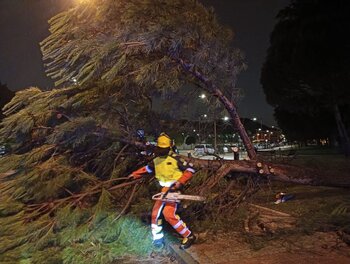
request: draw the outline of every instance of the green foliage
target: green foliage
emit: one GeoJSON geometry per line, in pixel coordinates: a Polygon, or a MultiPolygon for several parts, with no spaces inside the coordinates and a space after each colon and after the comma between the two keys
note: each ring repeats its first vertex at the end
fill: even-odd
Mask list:
{"type": "Polygon", "coordinates": [[[34,222],[23,225],[23,217],[29,217],[21,212],[15,215],[0,218],[1,227],[0,232],[2,239],[0,243],[1,248],[0,255],[0,261],[7,259],[17,259],[21,257],[30,256],[30,263],[47,263],[43,260],[47,258],[59,263],[63,260],[66,263],[83,263],[88,260],[98,263],[110,263],[112,260],[124,257],[130,254],[141,256],[148,254],[151,248],[151,239],[148,225],[144,226],[137,217],[129,216],[123,217],[117,221],[114,221],[115,215],[112,210],[107,211],[111,205],[109,201],[110,197],[108,193],[104,192],[101,196],[95,208],[90,208],[84,210],[67,206],[59,210],[53,218],[46,215],[39,218],[34,222]],[[17,256],[11,253],[13,248],[17,248],[21,253],[17,256]],[[48,258],[47,250],[52,250],[52,255],[48,258]],[[49,249],[54,243],[57,247],[49,249]],[[102,258],[104,262],[99,262],[102,258]],[[63,252],[61,248],[65,248],[63,252]]]}
{"type": "Polygon", "coordinates": [[[339,204],[332,212],[331,214],[332,216],[332,224],[343,227],[342,228],[342,230],[347,231],[345,232],[350,233],[350,199],[348,199],[339,204]]]}
{"type": "Polygon", "coordinates": [[[130,96],[137,97],[155,90],[167,93],[178,90],[181,85],[190,79],[182,77],[181,69],[171,56],[176,55],[194,65],[214,81],[231,95],[236,74],[245,67],[242,61],[242,56],[239,50],[231,49],[232,32],[218,23],[212,10],[207,9],[197,1],[178,0],[166,2],[159,0],[134,1],[90,1],[58,15],[50,20],[51,35],[41,43],[43,53],[48,75],[57,80],[56,85],[71,83],[73,78],[82,85],[96,79],[115,84],[122,93],[126,87],[130,96]]]}
{"type": "MultiPolygon", "coordinates": [[[[21,166],[21,162],[23,159],[22,155],[7,155],[9,156],[2,157],[0,161],[0,173],[5,173],[13,169],[13,168],[17,168],[21,166]]],[[[2,181],[1,177],[0,179],[0,183],[2,181]]]]}
{"type": "Polygon", "coordinates": [[[350,201],[346,201],[348,202],[345,202],[341,204],[333,210],[332,214],[335,215],[345,215],[350,214],[350,201]]]}
{"type": "Polygon", "coordinates": [[[56,264],[60,264],[64,263],[62,261],[61,251],[59,247],[47,247],[49,248],[44,248],[46,249],[42,251],[38,251],[34,252],[33,256],[30,260],[30,264],[38,264],[45,263],[56,264]]]}
{"type": "Polygon", "coordinates": [[[117,221],[113,221],[113,217],[112,215],[104,219],[97,230],[91,230],[92,234],[90,239],[83,243],[73,243],[69,246],[67,246],[63,252],[63,259],[64,263],[110,263],[116,260],[121,260],[129,255],[133,255],[144,256],[150,252],[151,246],[151,239],[148,228],[141,225],[138,219],[133,217],[124,217],[117,221]]]}
{"type": "Polygon", "coordinates": [[[13,215],[19,213],[24,208],[24,204],[18,201],[12,199],[8,196],[2,195],[0,198],[0,217],[13,215]]]}
{"type": "MultiPolygon", "coordinates": [[[[0,159],[0,173],[4,173],[0,179],[0,249],[0,262],[46,263],[47,259],[54,263],[72,263],[70,258],[81,259],[84,264],[87,260],[101,264],[101,258],[106,262],[124,257],[128,254],[143,254],[149,249],[150,243],[144,243],[145,237],[149,238],[149,228],[143,226],[139,223],[133,224],[124,220],[112,221],[115,211],[125,204],[125,190],[118,190],[111,193],[107,190],[113,183],[103,186],[101,180],[123,178],[135,164],[134,158],[122,155],[115,159],[123,146],[117,139],[124,133],[120,117],[125,118],[122,97],[113,97],[114,90],[107,86],[76,87],[44,92],[34,88],[18,93],[7,107],[7,116],[1,126],[0,135],[3,140],[13,139],[12,148],[14,152],[0,159]],[[144,245],[134,245],[129,236],[124,233],[126,223],[130,224],[130,233],[139,230],[144,237],[139,239],[144,245]],[[86,254],[81,255],[80,248],[85,248],[90,247],[86,254]],[[86,193],[81,199],[75,198],[73,194],[86,193]],[[91,246],[91,240],[99,247],[91,246]],[[68,252],[75,252],[75,256],[70,256],[68,252]],[[91,106],[98,106],[97,110],[91,106]],[[81,92],[83,96],[77,96],[81,92]]],[[[144,107],[136,101],[129,103],[133,113],[137,113],[144,107]]]]}
{"type": "Polygon", "coordinates": [[[96,121],[93,117],[78,117],[62,124],[58,126],[55,130],[47,139],[50,144],[63,146],[63,147],[74,150],[82,148],[83,149],[85,148],[85,144],[92,142],[87,138],[94,135],[92,134],[97,130],[97,126],[96,121]]]}

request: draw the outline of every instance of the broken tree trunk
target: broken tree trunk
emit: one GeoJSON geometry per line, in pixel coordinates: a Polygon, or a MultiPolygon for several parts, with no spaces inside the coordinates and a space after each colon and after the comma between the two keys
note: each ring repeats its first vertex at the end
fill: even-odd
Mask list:
{"type": "Polygon", "coordinates": [[[244,127],[237,112],[237,108],[234,102],[228,99],[223,93],[212,81],[195,69],[194,65],[187,63],[182,59],[174,56],[171,57],[178,63],[179,63],[183,70],[194,77],[199,81],[205,85],[204,90],[205,90],[215,97],[219,99],[219,100],[223,105],[226,109],[231,117],[231,121],[233,125],[237,130],[246,148],[248,155],[251,160],[256,160],[257,156],[254,148],[244,127]]]}
{"type": "Polygon", "coordinates": [[[236,161],[232,160],[205,160],[193,158],[183,157],[188,162],[193,163],[196,168],[203,169],[210,169],[216,171],[214,175],[210,177],[208,184],[209,188],[213,187],[222,178],[231,173],[235,173],[258,174],[271,180],[306,185],[317,185],[337,187],[350,187],[350,184],[334,183],[328,182],[320,180],[324,177],[320,177],[317,172],[311,169],[286,164],[268,163],[263,163],[253,160],[240,160],[236,161]]]}
{"type": "MultiPolygon", "coordinates": [[[[317,171],[303,167],[287,164],[268,162],[263,162],[256,160],[226,160],[222,159],[214,160],[207,160],[183,156],[181,157],[188,162],[193,164],[196,169],[209,169],[216,172],[211,176],[208,185],[212,187],[222,178],[231,173],[255,174],[266,177],[270,180],[306,185],[314,185],[334,187],[350,187],[350,184],[346,183],[339,183],[324,181],[322,176],[317,171]]],[[[139,142],[135,142],[124,139],[118,139],[123,142],[134,146],[143,150],[146,146],[139,142]]]]}

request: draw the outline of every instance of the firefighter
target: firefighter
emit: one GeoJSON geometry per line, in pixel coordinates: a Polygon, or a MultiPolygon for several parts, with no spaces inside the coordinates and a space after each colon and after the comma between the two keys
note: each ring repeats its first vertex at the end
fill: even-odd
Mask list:
{"type": "MultiPolygon", "coordinates": [[[[163,193],[168,192],[179,191],[192,176],[194,172],[192,165],[183,160],[177,155],[171,151],[172,142],[169,136],[165,133],[161,133],[157,140],[157,145],[155,149],[155,153],[156,157],[147,165],[133,172],[130,176],[130,178],[136,179],[141,177],[146,174],[154,174],[160,185],[163,193]]],[[[151,226],[153,238],[153,245],[157,248],[162,248],[164,245],[164,236],[162,230],[162,220],[160,217],[162,213],[165,219],[183,238],[180,247],[181,249],[185,249],[191,246],[191,244],[195,241],[196,237],[176,213],[178,204],[173,202],[156,201],[153,208],[152,213],[151,226]]]]}

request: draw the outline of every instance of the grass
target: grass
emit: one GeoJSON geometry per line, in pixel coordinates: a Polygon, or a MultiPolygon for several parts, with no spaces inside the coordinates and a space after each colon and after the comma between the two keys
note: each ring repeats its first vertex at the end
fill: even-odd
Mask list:
{"type": "Polygon", "coordinates": [[[260,158],[268,162],[285,164],[285,163],[293,165],[300,167],[304,167],[313,170],[318,177],[320,177],[320,182],[336,185],[344,184],[350,186],[350,158],[342,155],[338,154],[336,149],[329,148],[323,147],[306,147],[302,148],[296,149],[296,155],[292,157],[285,156],[290,152],[288,150],[274,153],[270,152],[260,152],[260,158]]]}
{"type": "Polygon", "coordinates": [[[308,146],[306,147],[296,148],[298,154],[303,155],[339,155],[340,157],[339,150],[336,148],[326,147],[322,146],[308,146]]]}
{"type": "Polygon", "coordinates": [[[297,166],[300,166],[312,169],[320,179],[320,182],[326,183],[329,185],[339,185],[350,186],[350,159],[342,155],[301,155],[297,154],[299,155],[293,160],[290,163],[297,166]]]}
{"type": "Polygon", "coordinates": [[[314,227],[318,228],[322,223],[326,225],[332,216],[332,212],[340,205],[350,200],[350,194],[349,190],[344,188],[318,187],[312,186],[290,185],[276,183],[272,185],[270,190],[261,190],[254,198],[254,202],[260,205],[296,216],[300,219],[300,223],[304,222],[309,225],[313,223],[314,227]],[[277,193],[281,191],[294,195],[294,199],[280,204],[274,204],[276,192],[277,193]]]}
{"type": "MultiPolygon", "coordinates": [[[[279,230],[271,236],[252,236],[248,234],[243,234],[252,248],[256,250],[269,244],[269,241],[286,241],[292,237],[296,241],[303,236],[312,234],[316,232],[343,231],[350,233],[350,188],[339,188],[323,186],[317,186],[299,185],[277,182],[273,182],[268,185],[262,186],[260,190],[248,201],[274,210],[291,214],[297,218],[296,227],[291,229],[279,230]],[[276,196],[280,192],[284,192],[294,195],[294,199],[281,204],[275,204],[276,196]]],[[[350,185],[350,164],[349,159],[341,155],[333,154],[332,150],[307,148],[297,154],[295,158],[289,161],[290,164],[311,169],[320,177],[320,182],[334,184],[341,183],[350,185]]],[[[243,217],[238,217],[237,222],[241,221],[243,217]]]]}
{"type": "MultiPolygon", "coordinates": [[[[261,190],[249,199],[250,202],[276,210],[288,213],[298,218],[297,228],[293,232],[300,232],[311,233],[315,231],[330,230],[340,230],[350,228],[350,210],[345,213],[345,209],[338,211],[349,217],[348,219],[344,219],[344,216],[340,216],[335,213],[335,209],[344,205],[347,209],[350,199],[350,192],[349,188],[339,188],[320,186],[297,185],[278,182],[274,182],[269,185],[262,186],[261,190]],[[295,195],[295,198],[285,203],[277,204],[273,204],[276,200],[275,195],[280,192],[284,192],[295,195]]],[[[307,148],[304,150],[310,154],[312,150],[315,155],[298,155],[288,163],[298,166],[311,169],[321,178],[319,182],[332,184],[343,183],[350,185],[350,164],[349,159],[341,155],[335,154],[331,154],[332,150],[328,149],[312,148],[307,148]]],[[[214,224],[216,228],[224,230],[230,227],[236,230],[242,229],[242,222],[247,216],[247,208],[242,206],[231,216],[223,216],[217,215],[214,220],[209,218],[199,224],[201,229],[211,228],[214,224]]]]}

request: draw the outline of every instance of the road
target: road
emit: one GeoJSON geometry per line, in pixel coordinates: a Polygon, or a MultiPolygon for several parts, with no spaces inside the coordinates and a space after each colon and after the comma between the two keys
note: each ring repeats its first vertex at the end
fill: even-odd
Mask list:
{"type": "MultiPolygon", "coordinates": [[[[257,151],[261,152],[265,152],[277,150],[283,150],[283,151],[291,149],[296,147],[293,145],[287,145],[285,146],[278,147],[267,149],[260,149],[257,151]]],[[[232,152],[230,153],[219,154],[217,155],[226,160],[232,160],[234,159],[233,154],[232,152]]],[[[193,157],[207,160],[211,160],[216,159],[216,157],[211,155],[207,155],[203,156],[193,156],[193,157]]],[[[242,160],[248,159],[248,156],[246,151],[240,151],[239,154],[239,159],[242,160]]],[[[182,155],[187,156],[189,151],[193,154],[193,150],[181,150],[180,148],[179,152],[181,156],[182,155]]]]}

